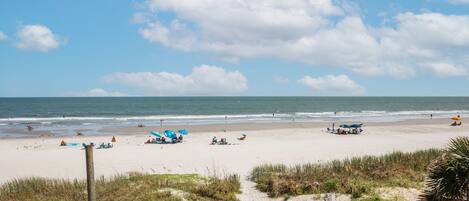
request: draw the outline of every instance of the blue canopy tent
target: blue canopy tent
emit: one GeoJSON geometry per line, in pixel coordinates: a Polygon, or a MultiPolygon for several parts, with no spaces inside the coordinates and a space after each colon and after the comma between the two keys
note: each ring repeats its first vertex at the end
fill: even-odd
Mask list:
{"type": "Polygon", "coordinates": [[[361,128],[363,124],[353,124],[349,125],[345,124],[340,125],[341,128],[361,128]]]}
{"type": "Polygon", "coordinates": [[[346,124],[343,124],[338,127],[345,128],[350,128],[350,126],[346,124]]]}
{"type": "Polygon", "coordinates": [[[188,135],[189,133],[186,129],[182,129],[177,131],[182,135],[188,135]]]}
{"type": "Polygon", "coordinates": [[[350,124],[350,128],[361,128],[363,124],[352,124],[351,126],[350,124]]]}
{"type": "Polygon", "coordinates": [[[175,138],[177,138],[177,136],[175,132],[171,130],[166,130],[164,133],[165,136],[172,139],[175,138]]]}
{"type": "Polygon", "coordinates": [[[152,131],[149,133],[158,138],[160,138],[162,137],[161,134],[156,131],[152,131]]]}

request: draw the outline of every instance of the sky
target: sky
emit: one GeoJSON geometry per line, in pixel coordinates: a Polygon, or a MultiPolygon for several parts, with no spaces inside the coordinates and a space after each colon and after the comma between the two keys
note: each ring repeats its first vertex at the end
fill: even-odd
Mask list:
{"type": "Polygon", "coordinates": [[[129,96],[469,96],[469,84],[469,0],[391,0],[387,1],[357,0],[295,0],[283,1],[257,0],[133,0],[128,1],[102,0],[98,1],[20,0],[0,0],[0,97],[129,96]]]}

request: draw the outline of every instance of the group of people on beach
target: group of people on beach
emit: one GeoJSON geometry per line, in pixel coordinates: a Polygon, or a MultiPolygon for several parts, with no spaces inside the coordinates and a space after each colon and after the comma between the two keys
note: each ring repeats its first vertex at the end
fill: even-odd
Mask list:
{"type": "Polygon", "coordinates": [[[455,121],[451,124],[449,125],[452,126],[460,126],[462,125],[462,121],[461,121],[462,119],[460,115],[457,115],[457,116],[450,118],[455,121]]]}
{"type": "Polygon", "coordinates": [[[344,135],[351,134],[360,134],[364,131],[363,130],[362,128],[353,128],[347,129],[341,128],[335,129],[327,128],[327,132],[331,133],[332,134],[344,135]]]}
{"type": "Polygon", "coordinates": [[[332,123],[332,128],[327,128],[327,132],[333,134],[345,135],[350,134],[360,134],[363,132],[362,125],[364,124],[353,124],[349,125],[345,124],[340,125],[339,128],[335,129],[335,123],[332,123]]]}
{"type": "Polygon", "coordinates": [[[342,135],[353,134],[361,134],[363,131],[363,129],[359,128],[346,129],[338,128],[336,132],[336,134],[342,135]]]}
{"type": "MultiPolygon", "coordinates": [[[[95,148],[99,149],[109,149],[114,147],[114,143],[118,142],[117,141],[115,136],[113,136],[110,142],[105,143],[105,142],[100,143],[98,147],[95,148]]],[[[63,139],[60,143],[60,146],[70,146],[75,147],[80,145],[80,143],[72,142],[70,143],[69,141],[68,143],[64,140],[63,139]]],[[[82,146],[84,147],[87,145],[84,143],[82,143],[82,146]]],[[[92,142],[91,141],[90,145],[94,146],[94,143],[92,142]]]]}
{"type": "Polygon", "coordinates": [[[175,137],[168,139],[167,138],[163,136],[160,138],[153,138],[149,139],[144,143],[149,144],[171,144],[182,143],[183,141],[183,136],[181,135],[177,136],[179,137],[175,137]]]}
{"type": "MultiPolygon", "coordinates": [[[[212,139],[212,143],[211,141],[210,145],[229,145],[232,143],[228,143],[226,138],[221,138],[219,141],[215,135],[212,139]]],[[[242,141],[244,141],[247,137],[247,135],[246,134],[242,134],[242,136],[238,138],[237,139],[237,140],[242,141]]]]}
{"type": "Polygon", "coordinates": [[[161,135],[159,132],[155,131],[150,131],[150,136],[151,138],[146,141],[145,144],[171,144],[182,143],[184,138],[183,135],[188,135],[189,131],[188,131],[185,129],[181,129],[176,132],[172,130],[165,130],[161,135]]]}

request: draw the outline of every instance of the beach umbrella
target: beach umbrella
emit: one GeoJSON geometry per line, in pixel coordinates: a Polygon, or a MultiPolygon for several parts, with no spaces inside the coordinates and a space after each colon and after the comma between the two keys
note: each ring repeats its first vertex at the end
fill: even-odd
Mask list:
{"type": "Polygon", "coordinates": [[[161,138],[162,137],[159,133],[155,131],[151,131],[150,133],[154,136],[158,138],[161,138]]]}
{"type": "Polygon", "coordinates": [[[463,119],[459,116],[455,116],[450,119],[457,121],[459,121],[463,119]]]}
{"type": "Polygon", "coordinates": [[[178,131],[179,133],[183,135],[187,135],[189,133],[186,129],[182,129],[178,131]]]}
{"type": "Polygon", "coordinates": [[[169,138],[177,138],[176,133],[174,131],[170,130],[165,130],[164,135],[169,138]]]}

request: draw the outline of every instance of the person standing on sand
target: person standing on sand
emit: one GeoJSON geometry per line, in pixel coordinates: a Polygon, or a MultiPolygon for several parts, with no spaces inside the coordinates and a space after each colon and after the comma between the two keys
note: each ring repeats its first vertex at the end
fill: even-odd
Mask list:
{"type": "Polygon", "coordinates": [[[434,118],[433,117],[433,114],[430,114],[430,119],[434,118]]]}

